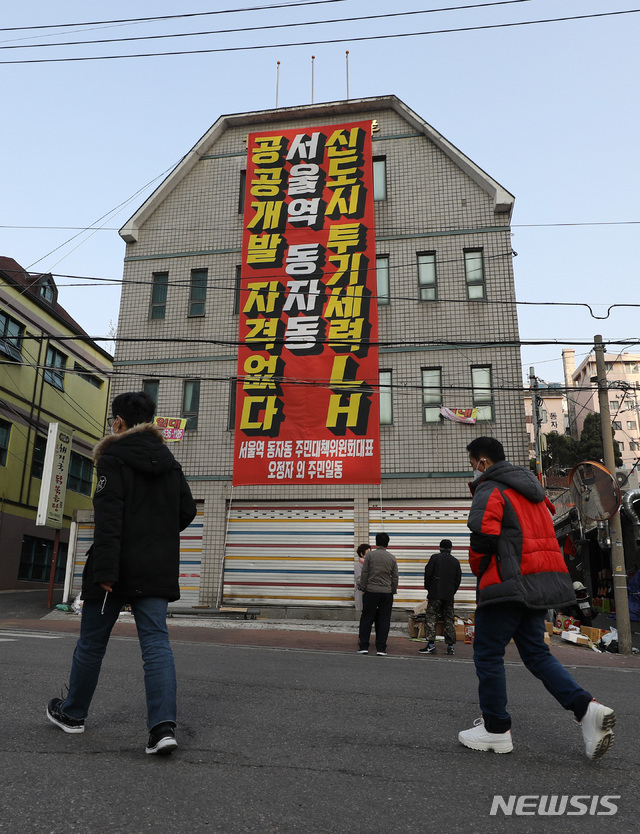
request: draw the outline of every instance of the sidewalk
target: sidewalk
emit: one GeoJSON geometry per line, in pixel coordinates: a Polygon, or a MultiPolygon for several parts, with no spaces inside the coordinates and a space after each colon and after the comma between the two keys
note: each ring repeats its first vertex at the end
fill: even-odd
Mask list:
{"type": "MultiPolygon", "coordinates": [[[[356,653],[358,621],[298,620],[286,620],[263,617],[248,621],[232,619],[174,616],[167,621],[172,641],[245,646],[292,650],[351,653],[356,653]]],[[[47,631],[55,633],[79,634],[80,615],[46,609],[46,591],[0,593],[0,630],[47,631]]],[[[444,642],[438,641],[436,654],[422,656],[417,652],[426,642],[409,638],[407,622],[392,622],[388,644],[388,658],[418,658],[423,662],[472,662],[474,646],[457,642],[453,658],[445,656],[444,642]]],[[[567,667],[587,667],[640,669],[640,655],[623,656],[618,654],[598,653],[586,648],[565,644],[555,634],[551,639],[551,651],[567,667]]],[[[135,624],[130,614],[122,614],[114,629],[113,636],[136,638],[135,624]]],[[[508,663],[521,663],[515,645],[511,644],[506,649],[505,658],[508,663]]],[[[375,658],[375,662],[385,662],[386,658],[376,658],[373,640],[369,656],[375,658]]],[[[633,640],[636,646],[640,636],[636,633],[633,640]]]]}

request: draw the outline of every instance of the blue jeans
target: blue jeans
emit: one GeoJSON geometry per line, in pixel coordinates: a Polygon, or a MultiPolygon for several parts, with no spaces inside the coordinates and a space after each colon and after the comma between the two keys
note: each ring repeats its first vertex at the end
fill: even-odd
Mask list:
{"type": "Polygon", "coordinates": [[[545,625],[545,612],[533,610],[516,603],[499,603],[478,608],[475,615],[474,661],[479,682],[479,703],[487,732],[502,733],[511,728],[511,718],[507,710],[507,697],[504,655],[506,645],[513,638],[523,663],[565,709],[572,710],[579,721],[583,717],[591,699],[591,694],[580,688],[567,671],[551,653],[544,641],[545,625]]]}
{"type": "MultiPolygon", "coordinates": [[[[168,600],[154,597],[143,597],[131,603],[142,654],[147,708],[147,722],[149,730],[161,722],[176,722],[176,678],[173,654],[170,645],[166,621],[168,600]]],[[[102,614],[102,602],[87,600],[83,604],[80,636],[74,652],[70,677],[68,694],[61,707],[62,711],[71,718],[84,719],[87,715],[98,681],[103,660],[112,629],[117,619],[123,603],[109,594],[102,614]]]]}
{"type": "Polygon", "coordinates": [[[368,649],[372,627],[375,623],[376,651],[386,651],[393,603],[393,593],[363,592],[363,608],[359,625],[359,649],[368,649]]]}

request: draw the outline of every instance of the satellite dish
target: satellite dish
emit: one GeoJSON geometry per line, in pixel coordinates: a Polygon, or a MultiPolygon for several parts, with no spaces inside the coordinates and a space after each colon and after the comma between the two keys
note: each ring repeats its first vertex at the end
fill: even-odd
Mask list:
{"type": "Polygon", "coordinates": [[[569,483],[575,506],[585,517],[597,521],[605,521],[610,519],[618,512],[621,502],[621,491],[615,476],[601,463],[594,461],[584,461],[575,466],[569,474],[569,483]]]}

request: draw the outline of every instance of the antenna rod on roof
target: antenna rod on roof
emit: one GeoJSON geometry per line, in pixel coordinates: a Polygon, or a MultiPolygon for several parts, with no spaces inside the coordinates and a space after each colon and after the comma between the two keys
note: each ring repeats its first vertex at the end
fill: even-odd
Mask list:
{"type": "Polygon", "coordinates": [[[311,79],[311,103],[314,104],[314,67],[315,57],[316,56],[312,55],[311,79]]]}
{"type": "Polygon", "coordinates": [[[346,70],[346,97],[348,101],[350,97],[349,86],[349,50],[346,50],[345,56],[346,70]]]}
{"type": "Polygon", "coordinates": [[[279,89],[280,67],[280,61],[277,61],[276,85],[275,108],[278,109],[279,103],[279,89]]]}

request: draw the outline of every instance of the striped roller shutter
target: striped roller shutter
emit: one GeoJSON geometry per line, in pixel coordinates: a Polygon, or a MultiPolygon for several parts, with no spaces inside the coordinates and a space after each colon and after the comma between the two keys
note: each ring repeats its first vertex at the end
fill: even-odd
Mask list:
{"type": "Polygon", "coordinates": [[[387,532],[390,537],[389,549],[397,558],[399,570],[399,587],[395,602],[396,606],[412,608],[427,597],[424,588],[424,568],[431,554],[439,551],[439,542],[443,539],[450,539],[453,545],[452,554],[460,560],[462,571],[462,582],[454,601],[458,606],[475,606],[475,578],[471,573],[468,560],[469,532],[466,524],[470,506],[470,500],[382,502],[382,515],[379,502],[371,502],[370,507],[370,529],[373,535],[380,530],[387,532]]]}
{"type": "Polygon", "coordinates": [[[226,604],[334,607],[353,607],[354,511],[352,502],[234,502],[230,508],[224,570],[224,600],[226,604]]]}
{"type": "MultiPolygon", "coordinates": [[[[180,600],[169,605],[191,606],[199,604],[199,596],[202,556],[202,546],[204,502],[197,500],[197,515],[191,524],[180,535],[180,565],[179,583],[181,596],[180,600]]],[[[72,600],[80,593],[82,585],[82,575],[86,561],[87,553],[93,541],[94,526],[93,519],[93,511],[77,511],[77,532],[74,552],[68,556],[73,562],[70,600],[72,600]]]]}
{"type": "Polygon", "coordinates": [[[180,566],[179,581],[181,598],[177,601],[169,604],[169,609],[173,606],[197,606],[199,601],[202,559],[203,524],[204,516],[204,501],[196,501],[197,511],[196,516],[189,526],[180,535],[180,566]]]}

